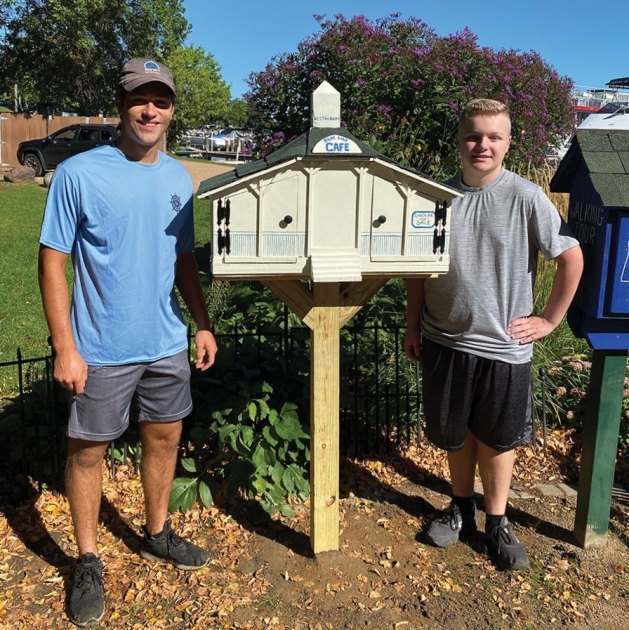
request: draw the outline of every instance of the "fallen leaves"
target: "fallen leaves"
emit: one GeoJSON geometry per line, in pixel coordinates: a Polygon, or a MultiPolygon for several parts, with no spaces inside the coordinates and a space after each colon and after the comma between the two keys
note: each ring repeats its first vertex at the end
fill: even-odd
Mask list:
{"type": "MultiPolygon", "coordinates": [[[[107,470],[103,471],[103,506],[99,528],[100,553],[105,567],[104,576],[108,604],[104,621],[111,628],[171,628],[182,623],[191,628],[204,624],[206,620],[229,618],[237,607],[250,605],[254,598],[262,598],[268,590],[268,582],[260,575],[243,575],[236,570],[241,549],[251,535],[217,508],[193,509],[185,515],[173,515],[173,524],[178,533],[208,548],[219,549],[209,568],[194,572],[183,573],[167,565],[149,565],[137,555],[140,540],[137,532],[143,521],[143,502],[140,479],[130,470],[120,466],[112,479],[107,470]]],[[[13,629],[51,628],[51,614],[65,620],[66,593],[72,572],[71,561],[76,551],[67,502],[63,496],[45,490],[32,503],[16,508],[5,507],[0,523],[0,533],[3,543],[0,553],[0,581],[5,582],[0,603],[0,628],[4,623],[13,629]],[[30,548],[40,551],[36,556],[30,548]]]]}
{"type": "MultiPolygon", "coordinates": [[[[327,630],[370,621],[375,628],[415,628],[428,614],[438,626],[454,608],[469,615],[468,628],[474,628],[478,601],[490,602],[485,613],[496,623],[518,627],[526,616],[558,627],[590,622],[602,610],[613,611],[629,580],[629,557],[609,558],[609,571],[589,574],[584,555],[536,530],[555,526],[549,507],[545,516],[533,510],[520,525],[526,545],[533,545],[534,566],[530,573],[511,576],[496,570],[483,554],[463,544],[444,551],[425,546],[415,538],[426,515],[421,502],[429,501],[437,508],[448,499],[423,488],[423,480],[448,480],[446,456],[423,441],[387,457],[344,461],[351,474],[342,474],[340,512],[343,539],[340,551],[325,562],[316,562],[290,541],[295,537],[308,537],[309,504],[295,505],[295,519],[274,518],[275,529],[256,529],[236,521],[218,507],[194,508],[185,515],[173,515],[175,531],[210,549],[213,559],[209,568],[184,574],[167,565],[149,565],[138,556],[138,531],[144,519],[141,483],[132,467],[117,467],[113,476],[104,468],[103,505],[99,535],[104,562],[108,607],[104,621],[108,628],[191,630],[195,628],[305,630],[327,630]],[[406,495],[409,484],[416,484],[418,497],[406,495]]],[[[29,504],[15,508],[5,507],[0,523],[0,627],[21,630],[66,627],[65,601],[76,549],[66,498],[45,490],[29,504]]],[[[565,479],[566,472],[577,469],[576,436],[570,431],[549,431],[547,448],[528,448],[518,451],[515,480],[533,490],[538,483],[565,479]]],[[[617,513],[618,531],[626,531],[626,519],[617,513]]]]}

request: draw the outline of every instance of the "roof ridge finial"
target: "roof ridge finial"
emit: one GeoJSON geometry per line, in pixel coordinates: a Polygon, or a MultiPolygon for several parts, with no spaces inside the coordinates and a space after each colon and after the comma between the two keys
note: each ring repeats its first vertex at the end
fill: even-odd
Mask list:
{"type": "Polygon", "coordinates": [[[340,109],[340,94],[331,84],[324,80],[312,93],[310,102],[311,122],[311,128],[340,128],[341,124],[340,109]]]}

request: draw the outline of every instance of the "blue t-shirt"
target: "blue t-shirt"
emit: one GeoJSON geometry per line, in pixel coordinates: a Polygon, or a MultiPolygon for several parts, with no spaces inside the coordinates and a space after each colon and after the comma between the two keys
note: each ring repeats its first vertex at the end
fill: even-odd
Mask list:
{"type": "Polygon", "coordinates": [[[116,365],[154,360],[176,354],[187,347],[187,331],[174,289],[177,254],[194,250],[194,238],[192,203],[192,183],[186,170],[180,163],[160,152],[156,164],[143,164],[130,160],[114,146],[103,146],[68,159],[57,168],[48,195],[40,239],[43,245],[72,256],[75,274],[71,308],[71,318],[77,349],[88,365],[116,365]]]}

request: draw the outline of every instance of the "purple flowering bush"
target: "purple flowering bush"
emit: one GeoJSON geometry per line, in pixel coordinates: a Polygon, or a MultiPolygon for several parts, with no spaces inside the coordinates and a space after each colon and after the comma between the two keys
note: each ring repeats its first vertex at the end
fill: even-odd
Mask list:
{"type": "Polygon", "coordinates": [[[272,59],[263,71],[251,73],[248,81],[250,89],[245,98],[255,111],[260,150],[267,152],[309,129],[309,96],[325,79],[341,93],[343,125],[358,137],[400,163],[438,178],[451,176],[457,170],[457,157],[454,143],[459,109],[472,98],[482,97],[498,99],[508,104],[512,113],[514,142],[507,158],[508,167],[525,162],[534,166],[541,164],[548,149],[568,135],[573,127],[574,119],[570,95],[572,80],[561,76],[535,52],[493,49],[479,46],[476,35],[468,29],[443,37],[439,36],[421,20],[413,17],[403,21],[398,13],[372,21],[360,15],[348,19],[339,14],[330,20],[315,15],[321,30],[299,43],[296,50],[272,59]]]}

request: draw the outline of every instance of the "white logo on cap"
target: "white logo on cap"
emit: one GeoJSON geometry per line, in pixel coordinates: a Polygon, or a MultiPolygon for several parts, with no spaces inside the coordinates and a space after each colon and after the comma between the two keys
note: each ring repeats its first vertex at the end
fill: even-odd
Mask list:
{"type": "Polygon", "coordinates": [[[152,61],[146,61],[144,65],[145,71],[148,73],[155,73],[155,72],[159,73],[160,71],[159,65],[156,62],[152,61]]]}

